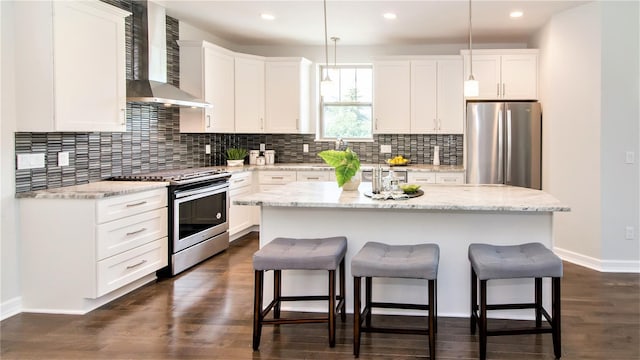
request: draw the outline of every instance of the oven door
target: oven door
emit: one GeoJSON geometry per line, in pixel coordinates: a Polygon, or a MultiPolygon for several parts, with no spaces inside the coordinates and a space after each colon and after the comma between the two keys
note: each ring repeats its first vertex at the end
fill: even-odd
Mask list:
{"type": "Polygon", "coordinates": [[[222,184],[215,184],[184,190],[177,189],[173,191],[173,253],[175,253],[224,232],[228,229],[227,215],[228,211],[228,190],[229,186],[226,182],[222,184]]]}

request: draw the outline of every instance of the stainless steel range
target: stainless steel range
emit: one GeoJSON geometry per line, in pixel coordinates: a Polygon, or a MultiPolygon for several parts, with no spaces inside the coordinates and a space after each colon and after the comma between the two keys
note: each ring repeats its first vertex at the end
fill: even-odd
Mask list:
{"type": "Polygon", "coordinates": [[[228,221],[229,199],[228,194],[230,173],[216,168],[193,168],[187,169],[162,171],[150,173],[115,177],[114,180],[153,181],[165,181],[170,183],[168,194],[169,206],[169,259],[167,268],[161,270],[157,273],[162,276],[173,276],[228,248],[229,244],[228,221]]]}

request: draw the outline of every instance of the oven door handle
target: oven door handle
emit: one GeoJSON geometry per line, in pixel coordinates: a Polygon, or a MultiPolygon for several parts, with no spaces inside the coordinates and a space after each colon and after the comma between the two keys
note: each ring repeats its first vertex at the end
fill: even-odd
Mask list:
{"type": "Polygon", "coordinates": [[[190,190],[178,191],[180,190],[174,192],[175,198],[178,199],[203,194],[212,194],[221,193],[227,191],[229,187],[228,182],[223,185],[218,185],[199,188],[194,189],[190,190]]]}

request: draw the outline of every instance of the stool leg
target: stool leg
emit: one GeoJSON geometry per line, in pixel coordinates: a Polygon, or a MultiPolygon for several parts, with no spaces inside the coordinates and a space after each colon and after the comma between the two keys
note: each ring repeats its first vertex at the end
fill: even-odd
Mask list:
{"type": "Polygon", "coordinates": [[[329,302],[328,322],[329,344],[331,348],[335,347],[335,334],[336,330],[335,315],[335,305],[336,295],[335,282],[336,278],[335,274],[335,270],[329,270],[329,302]]]}
{"type": "Polygon", "coordinates": [[[435,345],[436,347],[435,338],[435,320],[436,316],[435,311],[435,302],[436,304],[435,295],[435,280],[429,280],[428,282],[429,292],[428,296],[429,300],[428,308],[429,330],[428,328],[429,342],[429,349],[430,359],[433,360],[435,359],[435,345]]]}
{"type": "Polygon", "coordinates": [[[470,331],[473,336],[476,332],[476,324],[477,320],[476,316],[477,304],[477,277],[474,269],[471,266],[471,299],[470,304],[471,304],[470,327],[470,331]]]}
{"type": "Polygon", "coordinates": [[[556,359],[560,359],[562,353],[561,350],[561,277],[554,277],[552,280],[552,310],[553,336],[554,354],[556,359]]]}
{"type": "Polygon", "coordinates": [[[438,300],[437,293],[437,279],[432,281],[434,281],[434,326],[434,330],[436,334],[437,332],[437,328],[438,328],[437,324],[438,324],[437,305],[437,298],[438,300]]]}
{"type": "Polygon", "coordinates": [[[340,276],[339,280],[340,284],[340,299],[342,300],[341,311],[341,321],[344,322],[346,321],[346,292],[345,269],[345,262],[344,257],[340,264],[340,276]]]}
{"type": "Polygon", "coordinates": [[[354,277],[354,313],[354,325],[353,348],[353,353],[356,358],[359,357],[360,342],[361,328],[361,277],[354,277]]]}
{"type": "Polygon", "coordinates": [[[259,347],[261,335],[262,325],[262,316],[263,294],[263,283],[264,271],[255,270],[254,291],[254,307],[253,330],[253,350],[257,351],[259,347]]]}
{"type": "Polygon", "coordinates": [[[366,326],[367,328],[371,328],[371,319],[372,313],[371,309],[372,297],[372,277],[365,277],[365,311],[367,311],[365,320],[366,326]]]}
{"type": "Polygon", "coordinates": [[[537,328],[540,328],[542,325],[542,311],[541,313],[542,307],[542,278],[535,278],[535,323],[537,328]]]}
{"type": "Polygon", "coordinates": [[[281,305],[281,270],[274,270],[274,289],[273,294],[274,298],[276,301],[274,308],[274,319],[279,319],[280,317],[281,305]]]}
{"type": "Polygon", "coordinates": [[[480,314],[479,318],[480,330],[480,360],[486,360],[487,334],[487,280],[480,280],[480,314]]]}

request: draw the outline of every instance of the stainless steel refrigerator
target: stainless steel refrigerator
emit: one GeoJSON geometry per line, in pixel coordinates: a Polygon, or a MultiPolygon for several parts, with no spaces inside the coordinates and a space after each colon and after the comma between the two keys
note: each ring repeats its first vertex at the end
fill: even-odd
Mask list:
{"type": "Polygon", "coordinates": [[[466,155],[465,159],[466,177],[466,182],[470,184],[504,184],[537,189],[541,189],[541,145],[542,119],[540,102],[468,102],[467,106],[466,121],[466,155]]]}

